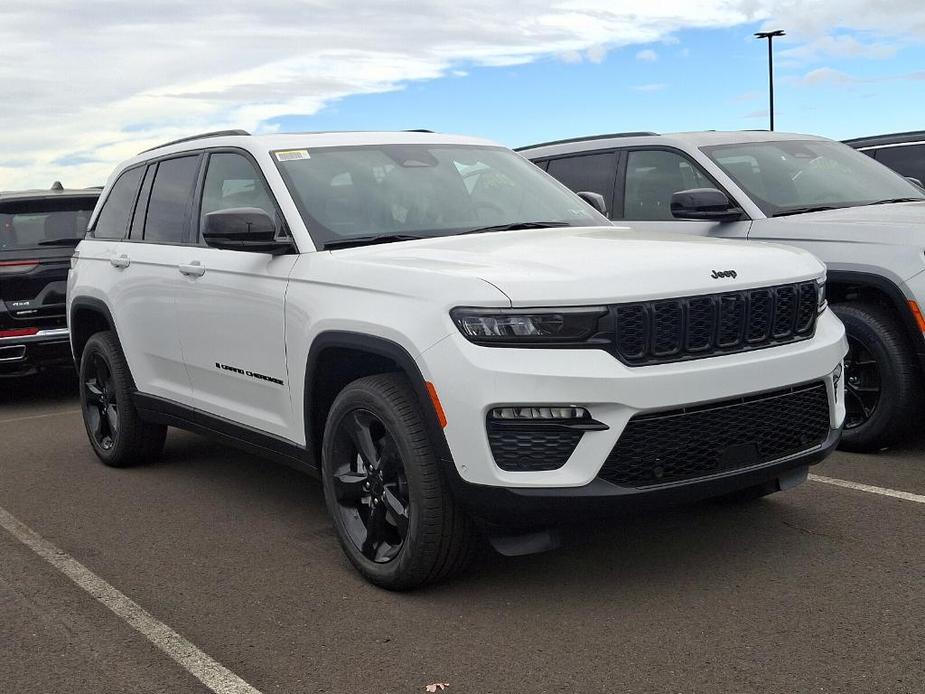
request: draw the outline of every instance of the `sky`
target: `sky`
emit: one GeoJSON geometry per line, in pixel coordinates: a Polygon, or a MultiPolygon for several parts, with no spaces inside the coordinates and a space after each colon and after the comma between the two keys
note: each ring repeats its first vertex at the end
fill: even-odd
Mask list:
{"type": "Polygon", "coordinates": [[[925,128],[925,4],[920,0],[658,0],[648,3],[607,0],[428,2],[409,0],[219,0],[101,0],[4,0],[0,7],[0,189],[45,188],[57,179],[69,186],[103,185],[117,162],[167,140],[216,129],[241,128],[254,132],[423,128],[484,136],[510,146],[604,132],[767,128],[767,45],[753,37],[754,31],[782,28],[788,36],[775,40],[776,129],[839,138],[925,128]]]}

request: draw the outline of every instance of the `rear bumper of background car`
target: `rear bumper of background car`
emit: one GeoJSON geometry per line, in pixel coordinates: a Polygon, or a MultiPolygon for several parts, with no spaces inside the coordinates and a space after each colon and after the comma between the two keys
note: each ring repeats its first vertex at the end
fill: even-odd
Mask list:
{"type": "Polygon", "coordinates": [[[43,367],[66,366],[74,365],[70,348],[69,335],[67,328],[55,328],[40,331],[34,335],[0,338],[0,376],[18,376],[31,374],[43,367]]]}

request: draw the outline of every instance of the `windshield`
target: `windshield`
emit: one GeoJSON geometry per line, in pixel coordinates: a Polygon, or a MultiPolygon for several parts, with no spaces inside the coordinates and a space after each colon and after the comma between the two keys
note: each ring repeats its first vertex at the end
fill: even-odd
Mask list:
{"type": "Polygon", "coordinates": [[[590,226],[609,225],[608,220],[574,194],[525,159],[504,147],[403,144],[279,151],[274,154],[287,185],[316,243],[323,245],[374,236],[429,237],[451,235],[488,227],[499,227],[538,222],[566,226],[590,226]]]}
{"type": "Polygon", "coordinates": [[[0,204],[0,251],[40,248],[59,245],[72,246],[85,235],[90,217],[96,202],[96,197],[73,199],[47,199],[15,200],[0,204]]]}
{"type": "Polygon", "coordinates": [[[869,157],[843,144],[829,141],[793,140],[703,147],[702,151],[739,185],[768,217],[801,211],[805,208],[832,208],[849,207],[886,201],[906,199],[925,200],[925,192],[869,157]]]}

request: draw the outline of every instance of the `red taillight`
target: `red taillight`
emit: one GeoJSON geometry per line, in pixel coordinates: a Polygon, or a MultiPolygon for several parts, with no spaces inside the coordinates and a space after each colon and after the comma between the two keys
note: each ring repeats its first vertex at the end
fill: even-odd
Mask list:
{"type": "Polygon", "coordinates": [[[0,274],[12,274],[25,273],[30,271],[39,265],[39,261],[33,260],[16,260],[14,261],[0,261],[0,274]]]}
{"type": "Polygon", "coordinates": [[[21,328],[4,330],[0,330],[0,338],[5,338],[24,337],[36,335],[41,330],[37,327],[30,328],[21,328]]]}

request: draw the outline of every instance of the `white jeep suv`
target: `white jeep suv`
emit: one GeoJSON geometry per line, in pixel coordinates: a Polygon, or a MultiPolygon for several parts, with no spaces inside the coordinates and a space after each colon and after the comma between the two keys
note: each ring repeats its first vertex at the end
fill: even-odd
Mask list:
{"type": "Polygon", "coordinates": [[[803,250],[641,233],[614,227],[589,204],[512,151],[484,140],[422,132],[309,134],[256,136],[233,130],[170,143],[123,163],[112,175],[74,258],[68,286],[68,312],[84,417],[91,445],[104,464],[123,467],[159,455],[168,425],[206,433],[318,474],[341,545],[359,571],[377,585],[399,590],[439,579],[465,566],[481,533],[505,553],[535,551],[555,543],[551,526],[608,512],[717,496],[755,497],[794,485],[837,444],[844,415],[841,362],[846,350],[843,326],[825,305],[823,265],[803,250]]]}
{"type": "Polygon", "coordinates": [[[699,236],[792,244],[810,251],[828,265],[827,298],[846,327],[849,347],[845,368],[847,414],[842,447],[855,450],[878,450],[893,443],[920,421],[925,343],[925,193],[919,185],[841,143],[815,136],[760,131],[726,132],[709,131],[671,134],[629,133],[570,139],[522,148],[518,151],[574,190],[599,194],[611,218],[640,230],[666,231],[699,236]]]}

